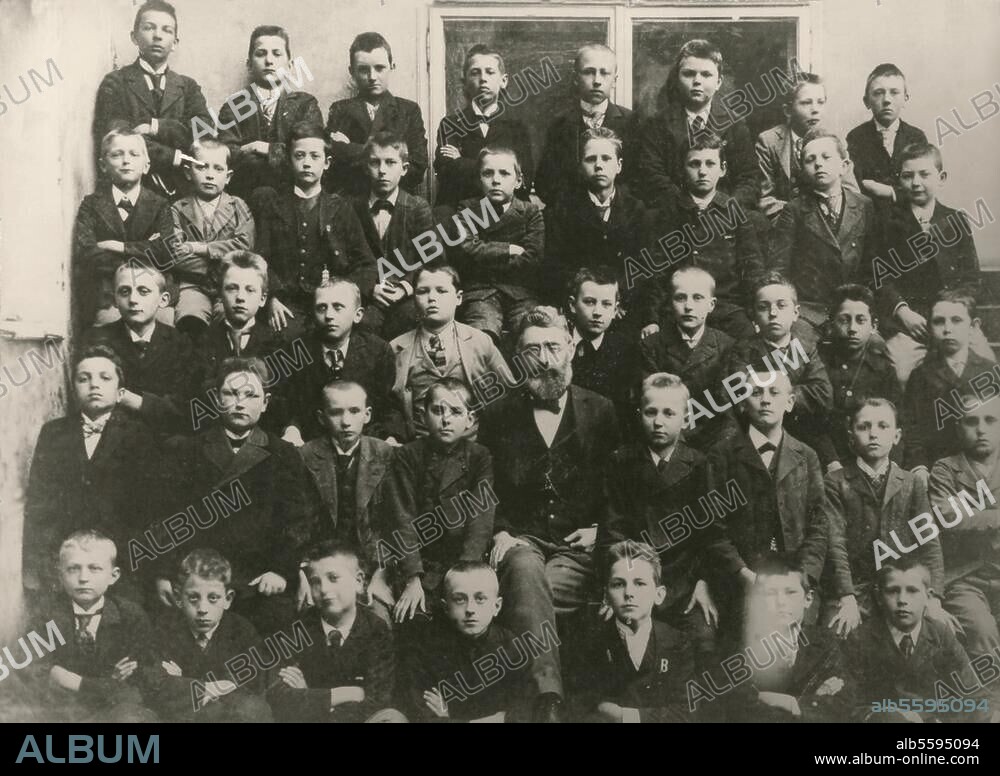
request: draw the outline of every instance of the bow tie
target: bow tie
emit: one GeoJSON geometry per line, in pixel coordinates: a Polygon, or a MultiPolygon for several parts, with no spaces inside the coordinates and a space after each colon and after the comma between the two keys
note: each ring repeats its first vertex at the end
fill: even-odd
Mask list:
{"type": "Polygon", "coordinates": [[[132,212],[134,208],[133,202],[127,198],[122,198],[117,204],[118,209],[124,210],[128,212],[132,212]]]}
{"type": "Polygon", "coordinates": [[[84,418],[82,422],[83,435],[86,438],[96,435],[102,434],[107,422],[106,418],[96,422],[84,418]]]}
{"type": "Polygon", "coordinates": [[[232,438],[227,436],[227,439],[234,452],[236,452],[249,440],[249,435],[240,439],[232,438]]]}
{"type": "Polygon", "coordinates": [[[773,443],[769,442],[765,442],[757,448],[758,453],[763,454],[769,452],[776,452],[777,448],[773,443]]]}
{"type": "Polygon", "coordinates": [[[371,205],[371,211],[373,215],[378,215],[379,212],[384,211],[391,213],[394,211],[394,207],[393,203],[385,199],[378,199],[371,205]]]}
{"type": "Polygon", "coordinates": [[[558,414],[560,411],[560,404],[558,399],[546,400],[537,398],[533,398],[532,401],[533,407],[536,409],[548,411],[554,414],[558,414]]]}

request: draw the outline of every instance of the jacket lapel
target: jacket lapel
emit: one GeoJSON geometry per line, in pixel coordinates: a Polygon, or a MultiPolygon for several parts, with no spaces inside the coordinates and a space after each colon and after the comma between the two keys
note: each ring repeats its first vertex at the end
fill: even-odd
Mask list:
{"type": "Polygon", "coordinates": [[[848,190],[843,189],[843,212],[838,233],[838,237],[843,237],[852,233],[862,218],[862,208],[861,201],[853,195],[848,190]]]}
{"type": "MultiPolygon", "coordinates": [[[[146,81],[144,72],[137,61],[123,69],[124,75],[129,88],[140,100],[144,108],[149,112],[150,116],[156,116],[157,114],[153,100],[152,94],[146,81]]],[[[168,74],[168,84],[170,79],[168,74]]]]}
{"type": "MultiPolygon", "coordinates": [[[[120,608],[114,600],[106,597],[101,618],[96,635],[95,644],[98,655],[106,656],[115,641],[114,636],[122,622],[120,608]]],[[[74,630],[75,628],[75,617],[74,619],[74,630]]]]}
{"type": "Polygon", "coordinates": [[[890,462],[889,472],[882,503],[883,509],[901,490],[905,481],[905,475],[903,471],[897,464],[890,462]]]}
{"type": "Polygon", "coordinates": [[[219,474],[219,483],[225,480],[224,476],[232,466],[234,455],[221,425],[217,425],[207,432],[203,445],[203,452],[206,459],[215,467],[219,474]]]}
{"type": "Polygon", "coordinates": [[[170,108],[173,104],[182,98],[183,94],[180,76],[168,69],[166,73],[166,79],[165,88],[158,116],[163,116],[167,115],[170,108]]]}
{"type": "MultiPolygon", "coordinates": [[[[387,94],[376,113],[369,132],[369,135],[395,126],[395,122],[398,111],[398,107],[396,98],[390,94],[387,94]]],[[[367,110],[362,106],[365,117],[367,120],[367,110]]]]}
{"type": "Polygon", "coordinates": [[[787,179],[792,182],[792,170],[791,159],[794,152],[791,129],[787,127],[782,127],[778,126],[776,130],[778,137],[778,158],[782,169],[787,179]]]}
{"type": "MultiPolygon", "coordinates": [[[[230,466],[226,474],[225,481],[234,480],[271,456],[268,446],[268,438],[266,432],[256,427],[235,456],[231,456],[230,466]]],[[[228,446],[228,442],[224,440],[223,444],[228,446]]]]}
{"type": "MultiPolygon", "coordinates": [[[[804,216],[805,226],[812,232],[840,252],[840,247],[836,236],[832,231],[827,221],[823,216],[819,206],[819,201],[813,194],[808,197],[809,207],[804,216]]],[[[845,194],[843,207],[847,208],[847,198],[845,194]]],[[[843,219],[846,220],[846,212],[843,219]]]]}
{"type": "Polygon", "coordinates": [[[778,460],[775,478],[776,483],[798,470],[803,464],[803,455],[799,444],[786,433],[784,433],[778,454],[778,460]]]}
{"type": "Polygon", "coordinates": [[[370,438],[362,437],[359,451],[360,455],[356,489],[356,506],[358,514],[362,514],[384,476],[386,468],[385,462],[381,460],[376,451],[374,442],[370,438]]]}
{"type": "Polygon", "coordinates": [[[174,205],[182,214],[192,232],[191,237],[200,240],[204,240],[206,233],[206,227],[203,216],[203,211],[192,198],[185,197],[176,201],[174,205]]]}
{"type": "Polygon", "coordinates": [[[96,210],[102,219],[113,231],[115,235],[123,241],[126,237],[125,225],[120,216],[117,208],[117,204],[114,202],[112,190],[110,185],[106,185],[101,187],[100,193],[96,200],[96,210]]]}

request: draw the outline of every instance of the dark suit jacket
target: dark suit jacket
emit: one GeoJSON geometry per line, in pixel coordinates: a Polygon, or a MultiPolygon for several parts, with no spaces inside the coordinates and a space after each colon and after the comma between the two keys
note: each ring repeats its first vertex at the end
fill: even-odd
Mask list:
{"type": "Polygon", "coordinates": [[[273,121],[267,123],[256,92],[249,85],[245,88],[256,108],[254,114],[242,120],[237,119],[228,101],[219,108],[219,125],[235,124],[219,131],[219,140],[229,146],[232,155],[230,164],[233,174],[228,190],[237,196],[247,200],[256,188],[266,186],[281,189],[292,185],[292,178],[287,145],[291,130],[295,125],[304,122],[319,127],[323,122],[322,113],[315,97],[307,92],[286,92],[283,88],[275,107],[273,121]],[[266,157],[252,153],[244,153],[240,149],[244,144],[259,140],[269,143],[269,151],[266,157]]]}
{"type": "Polygon", "coordinates": [[[334,142],[333,147],[334,161],[324,180],[332,189],[357,196],[368,191],[368,182],[363,155],[364,146],[370,137],[379,132],[392,132],[406,141],[409,157],[409,169],[399,185],[412,194],[423,182],[428,163],[426,134],[420,108],[415,102],[386,93],[373,121],[369,119],[364,98],[357,96],[333,102],[329,109],[326,131],[327,136],[339,131],[349,138],[350,143],[334,142]]]}
{"type": "Polygon", "coordinates": [[[318,255],[300,256],[295,193],[290,189],[278,193],[273,189],[259,189],[254,196],[252,206],[257,221],[257,238],[256,251],[268,259],[270,293],[280,299],[310,299],[313,291],[319,285],[324,267],[333,275],[349,278],[358,285],[365,301],[369,300],[378,276],[375,258],[371,252],[358,219],[348,199],[324,192],[319,195],[318,218],[322,249],[318,255]]]}
{"type": "Polygon", "coordinates": [[[118,547],[119,565],[128,573],[128,539],[140,538],[147,523],[158,515],[164,486],[162,458],[154,436],[144,424],[125,410],[117,409],[112,412],[91,459],[86,456],[80,414],[51,420],[43,426],[35,448],[25,496],[24,517],[24,569],[26,573],[48,575],[60,543],[75,530],[95,528],[112,538],[118,547]]]}
{"type": "Polygon", "coordinates": [[[606,331],[600,348],[595,351],[590,347],[581,353],[585,340],[579,342],[572,362],[573,374],[573,384],[608,398],[614,402],[620,425],[624,436],[636,426],[635,394],[639,376],[639,350],[633,333],[624,331],[613,325],[606,331]]]}
{"type": "Polygon", "coordinates": [[[170,326],[156,322],[146,354],[142,357],[130,338],[125,322],[120,320],[111,324],[90,329],[84,336],[83,348],[98,344],[109,346],[121,359],[124,369],[124,387],[142,396],[142,407],[138,415],[156,431],[179,433],[191,433],[188,403],[196,388],[197,368],[190,343],[186,336],[170,326]]]}
{"type": "Polygon", "coordinates": [[[412,240],[431,230],[434,226],[430,207],[426,200],[401,189],[384,237],[380,239],[368,204],[369,196],[368,192],[354,196],[352,202],[372,254],[377,258],[385,258],[388,263],[402,274],[402,279],[396,275],[388,275],[388,279],[403,280],[413,285],[416,270],[406,270],[406,266],[419,266],[424,263],[412,240]],[[397,255],[396,251],[403,255],[401,260],[397,255]]]}
{"type": "Polygon", "coordinates": [[[641,723],[694,722],[687,700],[687,681],[694,678],[694,659],[692,645],[681,633],[662,622],[652,620],[652,631],[639,668],[635,669],[628,651],[618,630],[617,621],[613,619],[593,628],[581,645],[587,656],[580,661],[584,672],[579,690],[579,702],[583,713],[594,712],[600,702],[612,702],[624,708],[637,709],[641,723]]]}
{"type": "Polygon", "coordinates": [[[189,282],[198,284],[206,294],[214,298],[218,296],[218,287],[221,276],[220,262],[229,252],[237,250],[252,250],[255,242],[255,228],[252,214],[244,201],[224,191],[220,196],[220,200],[211,222],[206,224],[203,211],[196,196],[190,195],[175,201],[171,207],[175,235],[182,242],[205,242],[210,255],[207,259],[203,257],[190,257],[178,260],[173,266],[172,276],[179,282],[189,282]]]}
{"type": "Polygon", "coordinates": [[[468,106],[445,117],[439,126],[436,138],[436,151],[433,165],[437,178],[438,189],[435,205],[455,206],[463,199],[481,196],[478,178],[478,154],[485,146],[499,146],[511,148],[517,156],[523,175],[523,187],[517,191],[519,197],[526,199],[531,190],[534,165],[528,128],[522,121],[507,114],[508,110],[501,101],[500,110],[487,121],[489,129],[485,138],[479,128],[479,119],[468,106]],[[461,156],[457,159],[449,159],[441,155],[440,148],[444,145],[452,145],[459,149],[461,156]]]}
{"type": "Polygon", "coordinates": [[[378,560],[378,540],[387,532],[382,520],[382,503],[384,499],[384,487],[396,449],[375,437],[363,436],[360,441],[357,479],[355,489],[355,514],[353,526],[340,517],[338,503],[336,451],[328,437],[318,438],[306,444],[298,450],[317,487],[324,511],[318,530],[319,538],[337,538],[358,547],[371,568],[376,568],[378,560]]]}
{"type": "Polygon", "coordinates": [[[296,689],[280,682],[268,694],[268,699],[274,709],[276,720],[283,722],[363,722],[375,712],[390,706],[395,680],[395,655],[391,628],[369,610],[359,606],[356,610],[356,618],[347,637],[335,653],[329,648],[318,610],[310,610],[300,617],[311,640],[311,645],[282,664],[298,666],[305,678],[307,689],[296,689]],[[348,687],[362,687],[366,697],[361,703],[340,704],[335,711],[330,712],[331,688],[348,687]]]}
{"type": "MultiPolygon", "coordinates": [[[[558,115],[547,128],[544,145],[535,176],[535,192],[547,204],[554,204],[566,193],[581,185],[580,164],[583,148],[582,135],[590,128],[583,120],[578,101],[574,100],[574,105],[558,115]]],[[[609,102],[602,126],[613,131],[623,142],[622,158],[625,165],[617,180],[617,185],[630,184],[634,176],[637,160],[636,147],[638,123],[638,114],[627,108],[609,102]]]]}
{"type": "Polygon", "coordinates": [[[170,440],[167,450],[170,480],[178,489],[171,499],[171,513],[181,512],[192,506],[198,519],[194,537],[176,547],[164,534],[164,529],[154,530],[158,542],[172,548],[157,561],[158,576],[173,577],[173,568],[184,555],[199,547],[212,547],[224,552],[233,569],[232,587],[240,594],[247,592],[248,581],[270,570],[280,575],[291,585],[297,579],[301,550],[315,536],[320,508],[316,490],[296,448],[257,427],[235,455],[220,424],[192,437],[178,437],[170,440]],[[227,506],[219,498],[220,493],[226,497],[227,506]]]}
{"type": "MultiPolygon", "coordinates": [[[[650,206],[658,206],[680,196],[683,190],[683,154],[689,142],[689,134],[686,113],[682,105],[667,105],[666,110],[647,119],[640,128],[639,175],[642,179],[645,203],[650,206]]],[[[731,115],[718,99],[712,104],[706,129],[714,131],[726,142],[727,174],[720,182],[721,189],[737,198],[744,211],[756,209],[760,193],[757,164],[751,134],[745,123],[741,121],[734,122],[731,115]]]]}
{"type": "Polygon", "coordinates": [[[151,163],[151,172],[162,175],[168,186],[177,189],[184,183],[180,170],[172,166],[176,149],[187,153],[193,139],[192,121],[196,116],[208,128],[215,127],[199,85],[191,78],[167,69],[165,89],[158,111],[142,69],[137,61],[107,74],[100,84],[97,95],[92,130],[95,153],[99,155],[102,138],[112,128],[116,121],[123,121],[130,128],[149,122],[155,117],[158,121],[158,134],[145,136],[151,163]]]}
{"type": "Polygon", "coordinates": [[[996,365],[970,350],[962,376],[957,376],[941,355],[931,350],[923,362],[913,370],[906,386],[903,409],[904,426],[907,430],[906,467],[911,469],[919,465],[930,467],[934,461],[960,452],[954,430],[954,413],[962,411],[952,391],[960,393],[971,389],[970,382],[980,375],[993,369],[996,365]],[[951,409],[939,405],[939,400],[946,402],[951,409]]]}
{"type": "Polygon", "coordinates": [[[496,492],[500,502],[496,512],[495,531],[505,530],[514,535],[530,535],[559,544],[571,532],[600,522],[604,516],[601,495],[601,477],[609,455],[618,445],[620,434],[612,401],[571,384],[568,389],[569,399],[552,447],[547,449],[535,423],[531,402],[523,393],[512,394],[490,406],[483,415],[478,441],[489,449],[493,455],[496,492]],[[547,489],[546,480],[553,486],[547,489]]]}
{"type": "Polygon", "coordinates": [[[844,188],[840,225],[835,235],[819,209],[818,197],[811,192],[805,192],[787,203],[776,221],[770,240],[773,267],[791,279],[798,291],[799,300],[825,308],[837,287],[846,283],[870,284],[872,277],[872,262],[879,250],[879,235],[871,200],[844,188]]]}
{"type": "MultiPolygon", "coordinates": [[[[826,496],[831,508],[830,550],[826,570],[833,573],[834,586],[830,596],[838,598],[856,592],[859,596],[873,589],[876,575],[873,546],[874,540],[879,540],[896,553],[898,549],[889,532],[894,532],[903,546],[919,544],[907,521],[930,511],[925,480],[891,463],[884,495],[879,504],[855,460],[845,461],[843,469],[828,474],[824,481],[826,496]]],[[[940,542],[935,538],[917,548],[913,553],[930,569],[932,588],[943,594],[943,565],[940,542]]]]}
{"type": "Polygon", "coordinates": [[[874,120],[870,119],[851,130],[846,137],[849,156],[853,163],[856,177],[859,187],[866,179],[889,185],[898,190],[900,165],[899,158],[903,149],[908,145],[915,143],[926,143],[927,139],[923,131],[901,120],[895,140],[891,157],[886,152],[880,135],[875,127],[874,120]]]}

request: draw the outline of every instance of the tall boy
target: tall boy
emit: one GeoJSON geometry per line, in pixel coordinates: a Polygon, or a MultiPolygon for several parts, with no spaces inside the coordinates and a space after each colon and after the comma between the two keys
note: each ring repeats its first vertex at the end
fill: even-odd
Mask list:
{"type": "MultiPolygon", "coordinates": [[[[462,235],[453,251],[455,267],[465,279],[466,291],[460,317],[464,323],[485,332],[498,342],[502,331],[514,331],[524,314],[535,306],[540,295],[542,258],[544,254],[545,228],[541,210],[535,204],[514,198],[523,178],[519,158],[515,152],[507,148],[491,146],[480,151],[478,162],[480,192],[500,218],[476,233],[467,230],[456,217],[453,222],[462,235]]],[[[467,208],[474,212],[480,209],[480,198],[459,202],[459,208],[467,208]]]]}
{"type": "Polygon", "coordinates": [[[219,110],[219,140],[228,146],[231,153],[233,175],[230,190],[236,196],[248,200],[255,189],[266,186],[278,189],[286,188],[291,182],[287,143],[292,127],[302,122],[322,125],[322,114],[315,96],[305,92],[292,92],[287,90],[288,81],[285,77],[291,60],[289,35],[284,28],[272,25],[260,25],[251,32],[246,65],[250,80],[247,90],[255,108],[251,115],[237,114],[228,100],[219,110]]]}
{"type": "Polygon", "coordinates": [[[385,278],[381,277],[373,292],[374,305],[384,317],[380,333],[388,340],[413,328],[417,322],[417,314],[413,297],[413,270],[402,267],[419,267],[423,262],[414,241],[433,229],[431,209],[427,201],[400,188],[410,166],[409,147],[399,136],[384,131],[372,135],[363,148],[362,162],[368,186],[364,193],[353,197],[354,207],[373,255],[388,262],[394,271],[387,271],[385,278]]]}
{"type": "Polygon", "coordinates": [[[518,180],[517,193],[519,198],[526,199],[531,190],[531,175],[534,169],[529,131],[521,120],[509,116],[508,107],[499,105],[502,90],[506,88],[508,81],[505,64],[500,52],[484,44],[476,44],[468,50],[463,65],[463,90],[467,103],[466,107],[444,118],[438,128],[434,164],[438,187],[436,205],[456,206],[462,200],[480,195],[479,175],[481,151],[488,146],[506,147],[514,151],[526,174],[518,180]]]}
{"type": "Polygon", "coordinates": [[[902,121],[900,117],[909,96],[904,73],[893,63],[882,63],[867,76],[863,104],[872,112],[872,119],[852,129],[847,136],[849,155],[854,164],[856,178],[862,192],[884,207],[896,201],[899,187],[900,152],[911,143],[928,143],[923,131],[902,121]]]}
{"type": "Polygon", "coordinates": [[[199,336],[212,321],[221,259],[234,250],[253,250],[255,235],[253,216],[244,201],[227,193],[225,188],[232,175],[229,164],[230,149],[220,141],[209,138],[194,142],[190,152],[194,160],[184,171],[192,186],[192,193],[175,201],[171,207],[176,243],[173,247],[175,262],[172,267],[172,275],[179,285],[174,324],[178,329],[193,336],[199,336]]]}
{"type": "Polygon", "coordinates": [[[390,626],[357,603],[358,596],[364,589],[364,576],[358,555],[348,546],[325,540],[306,552],[305,573],[317,608],[301,615],[310,640],[308,646],[278,668],[278,682],[268,695],[277,720],[284,722],[406,722],[401,713],[389,707],[394,687],[396,658],[390,626]]]}
{"type": "Polygon", "coordinates": [[[422,185],[427,167],[427,140],[420,108],[415,102],[395,96],[389,91],[389,79],[395,67],[389,42],[379,32],[364,32],[355,37],[349,51],[349,69],[356,91],[356,96],[332,102],[325,130],[333,145],[334,162],[325,182],[348,194],[361,195],[367,191],[366,160],[366,144],[376,133],[389,132],[403,138],[410,155],[409,164],[400,182],[404,190],[412,194],[422,185]]]}
{"type": "MultiPolygon", "coordinates": [[[[153,260],[159,267],[167,268],[173,260],[167,247],[173,228],[169,202],[140,183],[149,166],[149,157],[141,136],[130,130],[112,130],[101,138],[99,165],[106,179],[95,192],[85,197],[78,210],[74,230],[74,279],[75,311],[78,322],[83,326],[108,324],[120,318],[114,303],[113,275],[119,266],[131,259],[153,260]]],[[[173,322],[173,311],[164,311],[162,320],[173,322]]]]}
{"type": "Polygon", "coordinates": [[[630,168],[621,178],[620,184],[630,184],[637,159],[634,147],[637,128],[637,113],[610,101],[611,92],[618,77],[618,70],[615,52],[604,44],[590,43],[578,49],[574,62],[573,106],[556,116],[546,131],[545,142],[535,177],[535,192],[548,205],[556,204],[564,195],[573,192],[582,182],[579,161],[585,157],[584,149],[588,132],[611,131],[620,141],[617,158],[627,160],[630,168]]]}
{"type": "Polygon", "coordinates": [[[105,75],[98,90],[92,132],[95,149],[109,130],[123,125],[144,137],[151,163],[149,170],[151,187],[161,195],[172,197],[184,186],[180,171],[183,153],[193,143],[192,122],[196,117],[206,126],[213,126],[200,86],[192,79],[168,69],[167,61],[179,41],[176,11],[172,5],[161,0],[148,0],[137,10],[130,38],[140,51],[136,62],[105,75]]]}
{"type": "MultiPolygon", "coordinates": [[[[255,195],[253,204],[257,225],[257,251],[268,259],[271,269],[271,293],[267,312],[272,329],[283,332],[283,336],[289,343],[302,333],[311,308],[314,289],[321,284],[324,274],[348,278],[357,284],[365,300],[370,299],[378,276],[375,262],[353,208],[348,200],[322,190],[321,175],[330,165],[329,149],[319,125],[299,124],[292,128],[289,138],[289,156],[295,183],[291,190],[261,189],[255,195]]],[[[376,321],[371,328],[378,330],[376,321]]]]}
{"type": "Polygon", "coordinates": [[[706,40],[697,39],[686,42],[679,51],[667,81],[668,105],[662,112],[646,121],[640,132],[640,148],[639,169],[645,173],[644,198],[647,205],[656,206],[680,196],[683,190],[682,149],[708,130],[717,134],[726,142],[730,174],[724,189],[736,199],[743,210],[748,212],[756,207],[760,192],[752,138],[744,121],[733,121],[733,116],[720,101],[714,100],[725,71],[722,53],[714,44],[706,40]]]}
{"type": "MultiPolygon", "coordinates": [[[[921,364],[926,354],[927,320],[935,294],[945,289],[962,290],[974,297],[979,285],[979,263],[971,227],[966,213],[947,207],[938,201],[937,192],[947,179],[939,150],[928,143],[915,143],[904,148],[897,155],[901,167],[897,201],[884,212],[885,254],[889,261],[876,260],[872,271],[884,323],[882,332],[899,380],[904,385],[915,367],[921,364]]],[[[993,361],[995,356],[981,331],[977,329],[970,340],[970,346],[978,355],[993,361]]]]}

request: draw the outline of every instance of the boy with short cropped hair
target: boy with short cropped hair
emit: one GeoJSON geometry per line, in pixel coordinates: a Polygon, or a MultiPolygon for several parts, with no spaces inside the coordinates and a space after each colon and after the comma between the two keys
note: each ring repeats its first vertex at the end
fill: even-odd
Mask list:
{"type": "Polygon", "coordinates": [[[769,244],[774,268],[788,276],[798,289],[804,319],[819,330],[825,322],[828,301],[837,287],[845,283],[867,284],[871,279],[872,262],[880,248],[880,236],[871,200],[843,186],[843,178],[848,173],[849,159],[843,142],[839,136],[821,127],[814,127],[803,138],[801,157],[802,189],[798,196],[788,202],[775,222],[769,244]]]}
{"type": "MultiPolygon", "coordinates": [[[[174,233],[169,202],[149,188],[141,185],[142,176],[149,169],[149,157],[141,135],[129,129],[114,129],[101,138],[99,166],[106,178],[92,194],[86,196],[78,209],[74,229],[74,280],[75,312],[79,323],[84,326],[108,324],[120,318],[114,304],[113,276],[117,268],[131,259],[151,259],[160,267],[167,268],[171,262],[167,240],[174,233]]],[[[161,317],[166,322],[173,322],[173,311],[165,311],[161,317]]]]}
{"type": "Polygon", "coordinates": [[[863,99],[864,105],[872,114],[872,118],[851,130],[847,136],[848,151],[855,168],[855,175],[862,192],[883,207],[897,201],[899,188],[900,154],[905,147],[913,143],[928,143],[923,131],[902,121],[900,116],[909,97],[905,76],[897,66],[891,63],[884,63],[877,66],[867,77],[863,99]]]}
{"type": "Polygon", "coordinates": [[[349,51],[349,69],[356,91],[355,96],[333,102],[329,109],[326,132],[333,144],[334,162],[325,182],[350,195],[362,195],[368,188],[365,170],[367,142],[377,133],[389,132],[403,139],[409,151],[410,159],[399,185],[408,193],[413,194],[422,185],[427,167],[427,140],[420,108],[415,102],[393,95],[387,88],[391,73],[396,67],[389,42],[379,32],[364,32],[355,37],[349,51]]]}
{"type": "Polygon", "coordinates": [[[443,265],[418,269],[414,278],[414,297],[420,319],[419,327],[394,339],[390,344],[395,356],[395,379],[393,394],[402,405],[407,426],[406,439],[426,434],[426,422],[424,416],[425,395],[430,386],[441,378],[453,376],[470,386],[478,401],[483,401],[484,382],[492,375],[505,385],[513,385],[511,372],[496,345],[487,334],[455,320],[455,312],[463,300],[462,284],[458,273],[450,266],[443,265]]]}
{"type": "MultiPolygon", "coordinates": [[[[541,290],[541,266],[544,253],[545,229],[542,212],[535,204],[516,199],[514,195],[523,178],[518,155],[510,149],[491,145],[480,152],[478,160],[479,179],[482,196],[498,219],[477,232],[467,231],[456,216],[452,223],[459,230],[458,243],[453,250],[455,267],[465,279],[466,291],[459,317],[465,323],[485,332],[498,342],[503,331],[514,331],[522,316],[536,306],[541,290]]],[[[477,212],[483,209],[480,197],[459,202],[459,208],[477,212]]]]}
{"type": "Polygon", "coordinates": [[[531,176],[534,170],[529,130],[523,122],[510,116],[506,107],[499,104],[502,91],[507,87],[508,77],[503,57],[499,51],[486,44],[476,44],[468,50],[463,63],[463,90],[467,103],[466,107],[444,118],[438,128],[434,164],[438,187],[436,205],[455,207],[463,200],[480,195],[479,177],[481,152],[488,146],[511,148],[525,173],[518,178],[516,192],[519,199],[527,199],[531,189],[531,176]]]}
{"type": "Polygon", "coordinates": [[[168,68],[167,61],[179,41],[176,11],[172,5],[162,0],[148,0],[137,10],[130,38],[140,51],[136,62],[106,74],[98,89],[92,131],[95,149],[99,147],[104,136],[115,127],[127,127],[144,137],[151,165],[142,174],[149,173],[151,189],[164,196],[172,197],[184,186],[180,170],[183,154],[193,141],[192,122],[197,118],[206,127],[213,126],[201,89],[195,81],[168,68]]]}
{"type": "Polygon", "coordinates": [[[348,545],[325,541],[307,550],[305,562],[305,573],[317,608],[303,614],[301,619],[310,638],[308,646],[293,657],[289,657],[278,670],[278,683],[268,694],[278,722],[406,722],[405,716],[390,707],[394,686],[396,661],[391,628],[364,607],[358,606],[358,595],[364,591],[364,574],[358,554],[348,545]]]}
{"type": "Polygon", "coordinates": [[[151,664],[152,641],[149,623],[139,604],[112,594],[111,589],[120,577],[115,543],[98,531],[78,530],[68,536],[59,547],[57,568],[62,588],[54,597],[39,602],[33,613],[37,632],[53,636],[52,624],[59,634],[58,649],[42,657],[30,670],[38,679],[36,699],[44,706],[46,721],[123,723],[156,722],[156,716],[143,705],[138,672],[151,664]]]}
{"type": "Polygon", "coordinates": [[[273,716],[264,696],[271,672],[259,667],[243,682],[228,666],[235,659],[250,660],[253,653],[264,656],[260,636],[251,623],[230,609],[236,595],[231,565],[217,550],[206,548],[191,551],[180,561],[173,584],[175,610],[157,618],[153,633],[154,659],[145,672],[146,697],[162,719],[177,722],[270,722],[273,716]]]}
{"type": "Polygon", "coordinates": [[[255,237],[253,217],[244,201],[227,193],[225,189],[232,175],[229,163],[230,149],[220,141],[207,138],[193,143],[191,154],[194,159],[184,171],[192,187],[192,193],[175,201],[171,207],[176,243],[173,247],[175,261],[171,269],[179,287],[175,316],[177,328],[193,336],[199,336],[212,321],[219,275],[219,261],[231,251],[253,249],[255,237]]]}
{"type": "Polygon", "coordinates": [[[228,100],[219,109],[219,140],[227,145],[231,152],[233,174],[230,189],[233,194],[247,200],[258,187],[286,188],[291,182],[287,143],[291,128],[302,122],[321,125],[323,120],[321,111],[315,96],[303,91],[288,91],[287,73],[291,60],[289,35],[283,27],[272,25],[259,25],[251,32],[246,64],[250,80],[245,92],[250,94],[255,109],[252,115],[237,114],[228,100]]]}

